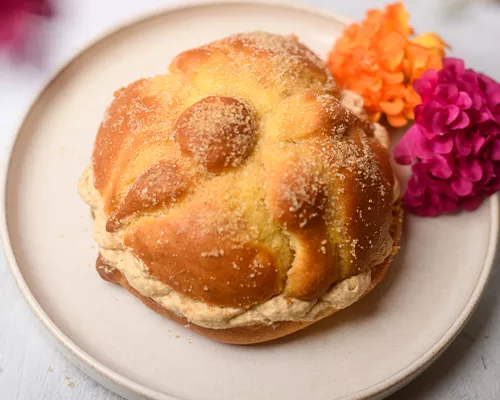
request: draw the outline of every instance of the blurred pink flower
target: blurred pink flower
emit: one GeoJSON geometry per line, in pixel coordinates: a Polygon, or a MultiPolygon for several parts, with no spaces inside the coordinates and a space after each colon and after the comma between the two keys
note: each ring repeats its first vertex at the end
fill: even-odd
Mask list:
{"type": "Polygon", "coordinates": [[[34,16],[44,17],[48,17],[52,16],[53,10],[49,0],[0,0],[0,47],[7,48],[16,51],[23,49],[36,27],[32,26],[35,22],[34,16]]]}
{"type": "Polygon", "coordinates": [[[500,84],[480,73],[465,68],[463,60],[448,57],[443,63],[443,69],[439,71],[428,70],[414,84],[414,88],[423,102],[415,108],[415,122],[395,148],[394,155],[396,162],[406,165],[412,164],[412,174],[403,198],[404,204],[410,211],[423,216],[432,216],[456,211],[460,208],[472,210],[478,207],[484,198],[500,190],[500,84]]]}

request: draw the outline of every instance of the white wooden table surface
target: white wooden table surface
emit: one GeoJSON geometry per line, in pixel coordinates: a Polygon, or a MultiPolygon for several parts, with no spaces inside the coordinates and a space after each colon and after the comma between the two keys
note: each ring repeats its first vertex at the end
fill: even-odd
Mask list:
{"type": "MultiPolygon", "coordinates": [[[[20,295],[2,256],[0,260],[0,400],[34,400],[45,399],[112,400],[120,398],[87,377],[62,357],[60,353],[51,347],[42,328],[20,295]]],[[[37,68],[27,65],[12,65],[0,56],[0,149],[4,150],[7,142],[32,97],[47,78],[58,66],[89,39],[97,35],[119,21],[166,4],[170,0],[59,0],[59,17],[45,28],[49,44],[46,49],[45,63],[37,68]]],[[[485,294],[477,310],[463,332],[439,360],[421,376],[401,391],[392,396],[392,400],[430,399],[443,400],[454,399],[500,400],[500,274],[496,268],[485,294]]],[[[419,32],[436,30],[453,46],[453,53],[466,59],[469,65],[500,80],[500,3],[477,2],[460,13],[451,13],[440,0],[414,0],[406,2],[412,17],[412,22],[419,32]]],[[[367,8],[381,6],[388,1],[378,0],[302,0],[356,19],[360,19],[367,8]]]]}

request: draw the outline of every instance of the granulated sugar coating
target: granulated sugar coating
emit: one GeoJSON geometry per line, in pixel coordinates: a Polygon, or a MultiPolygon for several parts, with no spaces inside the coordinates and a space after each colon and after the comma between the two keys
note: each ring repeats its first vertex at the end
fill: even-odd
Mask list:
{"type": "Polygon", "coordinates": [[[96,234],[103,262],[118,270],[135,290],[169,310],[201,326],[216,328],[291,320],[313,320],[327,314],[326,310],[343,308],[362,296],[369,286],[371,269],[386,260],[392,249],[393,202],[394,177],[389,162],[387,134],[381,126],[373,126],[366,118],[361,99],[353,93],[339,90],[325,64],[296,38],[258,32],[237,35],[182,53],[174,59],[167,74],[141,80],[117,91],[97,135],[91,166],[80,185],[82,196],[93,208],[96,218],[96,234]],[[347,302],[339,301],[339,287],[360,291],[347,302]],[[341,285],[348,278],[349,286],[341,285]]]}
{"type": "Polygon", "coordinates": [[[237,167],[242,165],[255,143],[255,131],[253,117],[245,104],[238,100],[227,97],[209,96],[192,105],[182,113],[177,122],[175,127],[178,142],[184,154],[195,157],[197,162],[204,166],[209,170],[216,170],[227,167],[237,167]]]}

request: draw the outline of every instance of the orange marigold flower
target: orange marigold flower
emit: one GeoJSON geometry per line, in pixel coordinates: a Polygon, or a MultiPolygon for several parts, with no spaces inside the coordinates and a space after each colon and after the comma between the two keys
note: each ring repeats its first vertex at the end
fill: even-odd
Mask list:
{"type": "Polygon", "coordinates": [[[370,120],[378,121],[384,113],[389,124],[395,127],[401,127],[413,118],[413,108],[421,102],[418,95],[412,88],[413,81],[417,79],[428,69],[441,69],[445,49],[449,46],[434,33],[428,33],[413,37],[413,30],[409,23],[409,16],[402,2],[387,5],[383,10],[369,10],[364,21],[350,25],[336,42],[328,57],[328,65],[337,81],[342,87],[355,91],[363,97],[370,120]]]}

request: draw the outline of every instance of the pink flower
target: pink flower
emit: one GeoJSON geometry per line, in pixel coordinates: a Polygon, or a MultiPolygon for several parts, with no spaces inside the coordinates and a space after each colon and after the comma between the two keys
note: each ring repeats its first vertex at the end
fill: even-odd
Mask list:
{"type": "Polygon", "coordinates": [[[48,0],[0,0],[0,48],[6,48],[17,51],[21,48],[23,48],[33,31],[33,24],[36,22],[33,16],[50,17],[53,11],[48,0]]]}
{"type": "Polygon", "coordinates": [[[484,198],[500,190],[500,84],[485,75],[465,68],[463,60],[448,57],[443,63],[443,69],[439,71],[428,70],[414,84],[415,91],[420,95],[422,103],[415,108],[415,122],[395,148],[394,155],[396,162],[406,165],[412,165],[412,174],[403,198],[404,204],[410,211],[423,216],[435,216],[440,214],[454,212],[459,209],[472,210],[478,207],[484,198]]]}

